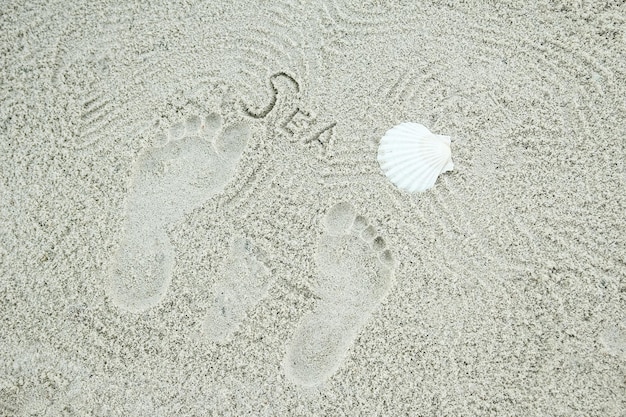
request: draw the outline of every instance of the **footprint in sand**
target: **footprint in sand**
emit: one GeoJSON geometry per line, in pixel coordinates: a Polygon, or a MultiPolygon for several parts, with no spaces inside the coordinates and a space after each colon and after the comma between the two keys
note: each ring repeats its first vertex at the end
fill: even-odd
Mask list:
{"type": "Polygon", "coordinates": [[[363,217],[357,215],[351,204],[343,202],[334,205],[325,216],[325,231],[319,243],[315,259],[318,271],[314,292],[320,297],[313,311],[306,314],[302,319],[288,347],[284,363],[286,376],[295,383],[304,386],[314,386],[325,381],[337,371],[359,333],[388,292],[391,286],[394,264],[394,260],[389,250],[385,249],[385,242],[363,217]]]}
{"type": "Polygon", "coordinates": [[[251,243],[240,237],[236,237],[232,243],[229,256],[221,267],[220,280],[213,287],[212,291],[213,301],[209,308],[208,314],[203,325],[203,330],[209,339],[219,344],[223,344],[229,342],[241,323],[252,309],[267,295],[269,288],[273,281],[266,265],[261,261],[262,255],[251,243]]]}
{"type": "Polygon", "coordinates": [[[172,126],[167,133],[167,140],[163,146],[147,149],[139,157],[135,165],[127,203],[125,222],[125,234],[115,255],[109,283],[108,293],[115,305],[127,311],[140,312],[156,305],[162,300],[170,283],[174,259],[174,252],[166,231],[168,225],[179,220],[182,216],[220,192],[233,177],[239,160],[250,136],[250,128],[245,124],[236,124],[223,128],[221,117],[215,113],[203,117],[191,117],[185,122],[172,126]]]}

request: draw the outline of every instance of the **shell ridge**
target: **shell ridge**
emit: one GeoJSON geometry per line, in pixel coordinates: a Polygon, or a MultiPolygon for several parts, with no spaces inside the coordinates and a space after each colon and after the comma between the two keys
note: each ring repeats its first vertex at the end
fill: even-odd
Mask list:
{"type": "Polygon", "coordinates": [[[403,177],[407,179],[403,183],[407,185],[412,185],[417,182],[430,182],[425,180],[425,178],[429,178],[431,176],[432,168],[431,166],[423,165],[418,165],[412,170],[407,172],[403,177]]]}
{"type": "Polygon", "coordinates": [[[383,158],[383,163],[387,163],[400,164],[407,160],[414,160],[416,154],[413,153],[409,154],[408,153],[394,158],[383,158]]]}

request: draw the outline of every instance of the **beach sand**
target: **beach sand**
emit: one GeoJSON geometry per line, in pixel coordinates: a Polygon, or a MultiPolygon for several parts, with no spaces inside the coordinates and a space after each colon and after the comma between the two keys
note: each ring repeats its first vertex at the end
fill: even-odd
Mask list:
{"type": "Polygon", "coordinates": [[[624,416],[626,408],[626,4],[618,1],[458,2],[323,2],[182,2],[166,5],[66,2],[8,2],[0,15],[2,55],[0,97],[0,416],[624,416]],[[399,190],[382,174],[376,158],[379,139],[394,125],[409,121],[423,124],[437,134],[452,136],[454,171],[442,174],[433,189],[414,195],[399,190]]]}

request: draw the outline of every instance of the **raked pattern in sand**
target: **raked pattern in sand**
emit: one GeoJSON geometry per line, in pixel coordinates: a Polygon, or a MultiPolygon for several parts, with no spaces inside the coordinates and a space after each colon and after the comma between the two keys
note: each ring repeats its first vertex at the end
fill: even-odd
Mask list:
{"type": "Polygon", "coordinates": [[[598,415],[624,415],[624,313],[626,185],[624,31],[625,4],[618,2],[395,2],[391,3],[326,0],[318,3],[281,0],[265,6],[234,1],[160,5],[97,3],[86,5],[51,2],[33,7],[23,1],[7,5],[0,33],[3,49],[0,122],[0,415],[598,415]],[[440,178],[433,189],[418,195],[403,194],[386,181],[376,161],[377,143],[388,128],[402,121],[421,122],[434,132],[451,136],[455,171],[440,178]]]}

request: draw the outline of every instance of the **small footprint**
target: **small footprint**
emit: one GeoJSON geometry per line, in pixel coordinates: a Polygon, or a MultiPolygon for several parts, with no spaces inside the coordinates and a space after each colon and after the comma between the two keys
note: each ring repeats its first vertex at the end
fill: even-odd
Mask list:
{"type": "Polygon", "coordinates": [[[295,383],[304,386],[315,386],[325,381],[337,371],[359,333],[388,292],[392,283],[394,260],[384,241],[362,216],[357,216],[352,204],[342,202],[333,206],[325,216],[325,231],[320,240],[315,258],[318,274],[314,292],[320,297],[313,311],[306,314],[302,319],[287,350],[284,364],[286,376],[295,383]]]}
{"type": "Polygon", "coordinates": [[[229,256],[222,266],[221,280],[213,286],[213,301],[203,326],[204,332],[210,340],[220,344],[229,342],[241,323],[247,315],[267,294],[272,281],[267,267],[258,259],[262,257],[253,245],[241,237],[236,237],[232,243],[229,256]]]}
{"type": "Polygon", "coordinates": [[[90,369],[68,357],[50,345],[21,345],[17,346],[7,342],[3,346],[3,356],[0,365],[0,416],[49,416],[72,415],[88,415],[84,407],[91,391],[89,385],[93,374],[90,369]]]}
{"type": "Polygon", "coordinates": [[[145,150],[138,158],[127,202],[124,237],[114,258],[109,283],[108,293],[115,305],[124,310],[135,312],[140,312],[156,305],[162,300],[170,283],[174,259],[174,251],[166,232],[167,226],[223,190],[234,175],[236,167],[250,136],[250,128],[244,123],[223,127],[220,115],[211,114],[205,117],[191,117],[185,122],[172,126],[165,136],[165,144],[145,150]]]}
{"type": "Polygon", "coordinates": [[[609,327],[601,334],[600,341],[604,347],[604,351],[623,360],[626,360],[626,323],[620,323],[609,327]]]}

